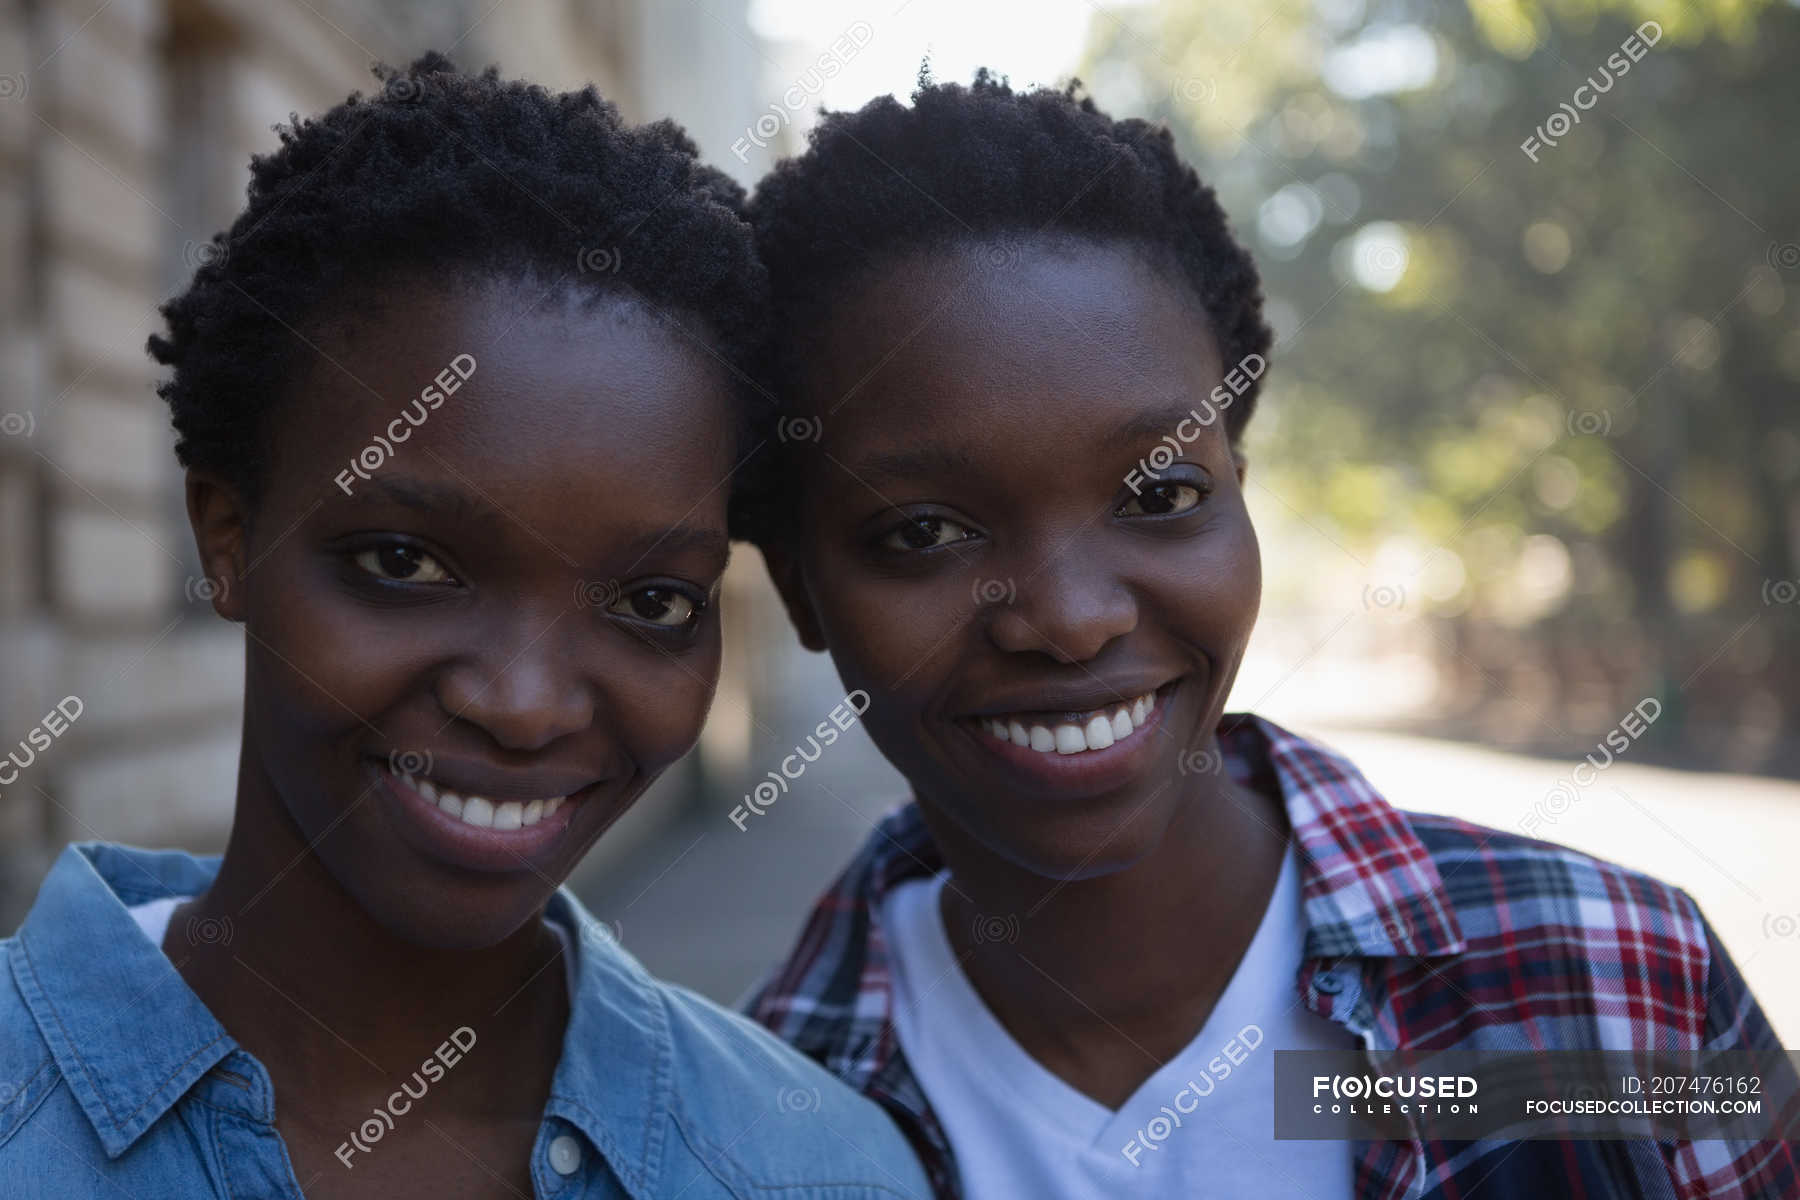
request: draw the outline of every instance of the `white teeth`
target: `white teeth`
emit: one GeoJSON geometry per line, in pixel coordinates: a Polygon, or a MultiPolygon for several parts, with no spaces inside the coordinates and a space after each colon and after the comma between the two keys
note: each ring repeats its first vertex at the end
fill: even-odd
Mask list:
{"type": "Polygon", "coordinates": [[[1109,719],[1104,716],[1095,716],[1086,724],[1084,732],[1088,749],[1106,749],[1115,743],[1109,719]]]}
{"type": "Polygon", "coordinates": [[[487,798],[476,796],[464,797],[429,780],[391,771],[396,776],[445,813],[473,826],[509,831],[532,826],[555,812],[564,802],[566,797],[533,800],[528,802],[508,801],[497,804],[487,798]]]}
{"type": "MultiPolygon", "coordinates": [[[[1106,748],[1128,737],[1147,722],[1155,704],[1155,692],[1149,692],[1109,711],[1099,710],[1080,723],[1062,723],[1054,726],[1036,725],[1027,726],[1018,718],[982,717],[980,727],[997,740],[1031,748],[1037,752],[1067,755],[1106,748]]],[[[554,810],[546,806],[545,815],[554,810]]]]}

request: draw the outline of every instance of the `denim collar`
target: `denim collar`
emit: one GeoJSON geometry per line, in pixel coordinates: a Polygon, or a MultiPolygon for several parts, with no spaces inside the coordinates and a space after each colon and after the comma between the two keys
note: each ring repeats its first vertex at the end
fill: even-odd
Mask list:
{"type": "MultiPolygon", "coordinates": [[[[240,1049],[160,949],[145,937],[126,908],[153,899],[196,894],[212,884],[220,858],[91,842],[72,844],[57,859],[17,935],[12,959],[16,983],[63,1076],[110,1158],[123,1154],[217,1064],[240,1049]]],[[[673,1042],[662,989],[569,892],[561,888],[549,902],[547,915],[571,932],[577,955],[577,993],[545,1112],[582,1131],[635,1198],[657,1195],[664,1158],[663,1121],[645,1119],[674,1105],[673,1042]]]]}

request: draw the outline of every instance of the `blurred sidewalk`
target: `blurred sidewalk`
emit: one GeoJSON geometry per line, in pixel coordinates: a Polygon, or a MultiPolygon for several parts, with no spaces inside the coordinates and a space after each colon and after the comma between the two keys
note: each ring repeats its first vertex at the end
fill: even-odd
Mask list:
{"type": "MultiPolygon", "coordinates": [[[[1398,807],[1443,813],[1517,833],[1529,819],[1530,833],[1649,873],[1689,891],[1719,933],[1787,1047],[1800,1047],[1800,872],[1794,869],[1794,847],[1800,846],[1800,783],[1631,765],[1628,754],[1568,799],[1545,800],[1574,764],[1461,744],[1294,721],[1300,730],[1347,754],[1398,807]]],[[[904,795],[903,785],[858,728],[829,748],[780,801],[740,832],[722,811],[693,814],[648,838],[626,862],[575,880],[584,901],[652,971],[729,1004],[790,946],[812,902],[860,842],[872,821],[904,795]]],[[[817,718],[797,718],[783,728],[811,728],[817,718]]]]}

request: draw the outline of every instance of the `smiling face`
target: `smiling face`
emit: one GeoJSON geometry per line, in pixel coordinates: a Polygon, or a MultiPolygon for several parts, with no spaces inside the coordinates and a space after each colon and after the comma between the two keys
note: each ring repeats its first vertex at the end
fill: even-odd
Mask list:
{"type": "Polygon", "coordinates": [[[1222,418],[1197,421],[1224,372],[1197,301],[1180,281],[1125,245],[1036,238],[1001,255],[979,242],[911,256],[856,284],[833,311],[803,385],[803,402],[823,433],[808,459],[795,537],[770,562],[804,639],[829,648],[845,684],[871,694],[865,721],[881,750],[907,777],[933,825],[1010,862],[1053,879],[1108,874],[1150,854],[1177,821],[1201,822],[1215,729],[1254,622],[1260,595],[1260,558],[1222,418]],[[1166,434],[1182,446],[1179,457],[1147,479],[1139,465],[1166,434]]]}
{"type": "Polygon", "coordinates": [[[247,626],[245,776],[269,803],[240,807],[239,820],[289,822],[345,890],[384,928],[417,944],[472,947],[496,944],[542,905],[594,841],[697,737],[716,682],[721,647],[714,599],[727,556],[724,480],[730,471],[731,393],[718,367],[695,343],[618,300],[591,301],[523,284],[491,282],[454,288],[391,287],[317,342],[323,352],[269,419],[270,467],[219,609],[247,626]]]}

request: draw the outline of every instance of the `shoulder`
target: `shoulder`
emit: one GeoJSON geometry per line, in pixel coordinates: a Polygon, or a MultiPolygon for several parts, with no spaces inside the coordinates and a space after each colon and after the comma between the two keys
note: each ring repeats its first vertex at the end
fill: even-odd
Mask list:
{"type": "Polygon", "coordinates": [[[21,1135],[27,1124],[42,1129],[45,1121],[53,1121],[52,1131],[64,1146],[85,1146],[95,1140],[62,1085],[63,1080],[60,1068],[21,991],[16,975],[25,952],[16,936],[0,941],[0,1192],[7,1194],[16,1169],[23,1169],[24,1145],[43,1146],[44,1133],[21,1135]],[[54,1100],[61,1088],[61,1102],[54,1100]]]}
{"type": "Polygon", "coordinates": [[[704,1087],[676,1089],[675,1114],[682,1135],[702,1158],[722,1165],[756,1187],[834,1184],[846,1195],[927,1197],[930,1193],[914,1153],[886,1112],[760,1026],[684,988],[656,982],[668,1021],[675,1079],[704,1080],[704,1087]]]}
{"type": "Polygon", "coordinates": [[[1707,982],[1718,944],[1697,905],[1684,891],[1660,879],[1570,848],[1440,815],[1407,812],[1404,816],[1435,866],[1467,947],[1451,959],[1428,963],[1396,986],[1395,1003],[1449,1039],[1577,1047],[1627,1047],[1646,1043],[1699,1045],[1707,1023],[1707,982]],[[1457,1003],[1442,1003],[1447,990],[1457,1003]],[[1436,1006],[1436,1020],[1424,1014],[1436,1006]]]}
{"type": "Polygon", "coordinates": [[[1434,862],[1466,936],[1481,937],[1535,926],[1581,942],[1613,941],[1626,929],[1668,942],[1670,949],[1704,952],[1707,928],[1695,902],[1681,889],[1649,875],[1571,848],[1441,815],[1406,812],[1404,816],[1434,862]]]}

